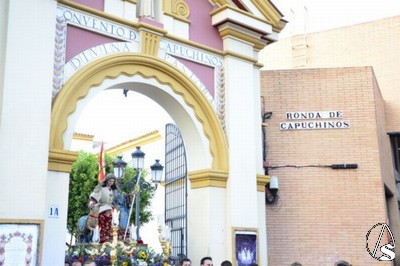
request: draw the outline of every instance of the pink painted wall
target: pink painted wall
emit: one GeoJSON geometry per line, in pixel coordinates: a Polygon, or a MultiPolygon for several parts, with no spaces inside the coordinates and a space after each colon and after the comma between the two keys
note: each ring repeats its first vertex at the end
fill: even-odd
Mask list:
{"type": "Polygon", "coordinates": [[[65,59],[67,63],[71,58],[84,51],[92,47],[107,43],[113,42],[120,41],[115,39],[91,32],[72,26],[68,25],[67,28],[66,54],[65,59]]]}
{"type": "Polygon", "coordinates": [[[213,9],[212,5],[209,1],[197,0],[185,0],[190,9],[190,14],[189,19],[191,22],[189,30],[189,39],[193,41],[219,50],[223,50],[223,44],[222,39],[219,34],[218,29],[212,26],[210,13],[213,9]]]}
{"type": "Polygon", "coordinates": [[[199,79],[204,85],[210,93],[214,99],[214,68],[200,64],[187,60],[180,58],[174,57],[180,62],[191,70],[199,79]]]}
{"type": "Polygon", "coordinates": [[[74,2],[90,7],[101,11],[104,11],[104,0],[75,0],[74,2]]]}

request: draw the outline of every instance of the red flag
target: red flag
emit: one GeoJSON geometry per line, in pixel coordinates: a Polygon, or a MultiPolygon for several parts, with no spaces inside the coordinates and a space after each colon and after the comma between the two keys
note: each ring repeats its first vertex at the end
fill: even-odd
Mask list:
{"type": "Polygon", "coordinates": [[[105,176],[104,153],[104,144],[102,141],[99,157],[99,167],[98,182],[100,183],[104,180],[105,176]]]}

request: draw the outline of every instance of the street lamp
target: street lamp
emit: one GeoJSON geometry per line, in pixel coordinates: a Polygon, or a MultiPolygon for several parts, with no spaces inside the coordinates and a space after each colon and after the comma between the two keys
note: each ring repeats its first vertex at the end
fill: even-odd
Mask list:
{"type": "Polygon", "coordinates": [[[137,169],[139,172],[142,168],[143,170],[144,162],[145,153],[144,153],[140,150],[140,146],[137,146],[135,151],[131,154],[132,158],[132,167],[133,169],[137,169]]]}
{"type": "Polygon", "coordinates": [[[152,182],[156,184],[156,188],[159,183],[161,183],[163,172],[164,165],[163,167],[159,162],[161,160],[157,159],[156,159],[154,164],[151,167],[150,165],[152,177],[152,182]]]}
{"type": "MultiPolygon", "coordinates": [[[[142,185],[145,184],[149,185],[147,182],[141,179],[141,172],[144,166],[144,160],[145,154],[141,151],[139,145],[131,155],[132,157],[132,168],[137,170],[137,179],[135,189],[137,189],[136,196],[136,212],[135,216],[136,234],[136,239],[139,240],[140,238],[139,232],[140,226],[140,191],[142,188],[142,185]]],[[[155,164],[150,167],[152,172],[152,182],[156,184],[155,188],[157,188],[157,185],[161,182],[163,170],[164,167],[159,163],[159,160],[156,160],[155,164]]],[[[128,218],[128,224],[130,219],[132,211],[133,204],[132,203],[130,210],[128,218]]],[[[124,164],[119,161],[119,165],[123,165],[124,170],[127,164],[121,160],[124,164]]],[[[126,226],[125,236],[126,236],[128,225],[126,226]]],[[[116,165],[118,160],[113,164],[116,165]]],[[[145,185],[143,188],[146,188],[145,185]]]]}
{"type": "Polygon", "coordinates": [[[114,173],[117,179],[119,179],[123,178],[124,174],[125,174],[125,170],[127,163],[122,160],[122,156],[117,156],[117,159],[113,164],[114,173]]]}

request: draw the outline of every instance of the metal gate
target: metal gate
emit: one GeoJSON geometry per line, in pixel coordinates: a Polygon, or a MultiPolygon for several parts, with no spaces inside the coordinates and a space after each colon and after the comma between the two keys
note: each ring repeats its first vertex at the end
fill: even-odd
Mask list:
{"type": "Polygon", "coordinates": [[[179,265],[179,260],[187,256],[187,164],[185,148],[183,139],[179,130],[174,124],[167,124],[165,132],[165,224],[168,225],[171,230],[171,236],[172,252],[171,257],[174,261],[174,265],[179,265]]]}

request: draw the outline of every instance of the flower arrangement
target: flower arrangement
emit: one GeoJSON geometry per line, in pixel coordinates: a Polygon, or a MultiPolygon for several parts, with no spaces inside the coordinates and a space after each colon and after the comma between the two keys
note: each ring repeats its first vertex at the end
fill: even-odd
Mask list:
{"type": "MultiPolygon", "coordinates": [[[[118,247],[117,252],[117,266],[169,266],[172,264],[172,260],[170,258],[166,260],[162,254],[157,254],[153,249],[145,247],[146,248],[140,247],[136,248],[132,253],[127,251],[131,248],[128,244],[123,248],[118,247]]],[[[82,244],[71,247],[66,253],[65,259],[65,263],[72,265],[73,262],[78,261],[82,263],[86,261],[95,261],[98,265],[102,265],[106,266],[111,265],[110,249],[106,248],[102,254],[99,254],[98,250],[93,245],[89,244],[82,244]]]]}

